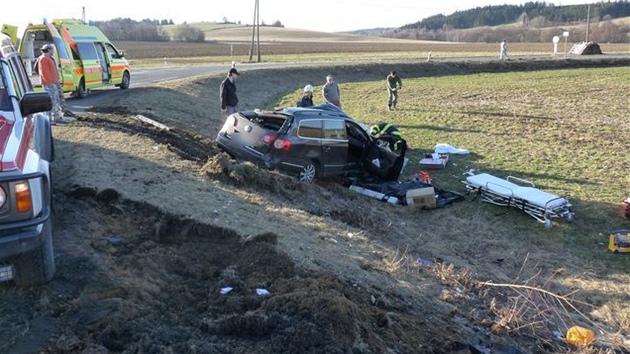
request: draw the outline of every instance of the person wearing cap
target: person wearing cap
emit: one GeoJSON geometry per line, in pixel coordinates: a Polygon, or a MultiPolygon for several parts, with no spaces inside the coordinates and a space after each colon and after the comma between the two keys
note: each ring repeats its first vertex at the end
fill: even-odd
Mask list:
{"type": "Polygon", "coordinates": [[[309,84],[304,87],[303,94],[302,98],[297,102],[297,107],[310,107],[314,105],[313,100],[313,93],[314,89],[312,85],[309,84]]]}
{"type": "Polygon", "coordinates": [[[37,60],[38,72],[40,76],[40,82],[44,90],[50,95],[52,102],[52,109],[49,114],[52,125],[65,123],[62,117],[61,99],[64,96],[60,95],[61,89],[59,72],[55,60],[53,59],[54,51],[54,46],[50,43],[45,45],[41,48],[42,54],[37,60]]]}
{"type": "Polygon", "coordinates": [[[236,68],[231,68],[228,73],[228,76],[221,82],[220,89],[220,98],[221,112],[225,115],[229,115],[238,111],[238,102],[237,91],[235,83],[236,78],[240,75],[236,68]]]}
{"type": "Polygon", "coordinates": [[[341,109],[340,96],[340,89],[333,76],[329,74],[326,78],[326,82],[322,89],[322,94],[325,100],[335,105],[341,109]]]}
{"type": "Polygon", "coordinates": [[[392,70],[385,80],[387,80],[388,98],[388,107],[389,111],[397,109],[396,108],[398,97],[398,92],[402,87],[402,82],[399,76],[398,77],[396,71],[392,70]]]}

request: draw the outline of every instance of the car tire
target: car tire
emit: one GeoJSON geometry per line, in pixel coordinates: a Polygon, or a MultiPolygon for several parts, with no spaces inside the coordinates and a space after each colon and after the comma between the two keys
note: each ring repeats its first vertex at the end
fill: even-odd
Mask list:
{"type": "Polygon", "coordinates": [[[118,86],[122,89],[128,89],[130,85],[130,76],[129,72],[125,71],[123,74],[122,80],[120,85],[118,86]]]}
{"type": "Polygon", "coordinates": [[[51,280],[55,272],[55,265],[51,221],[49,218],[43,225],[43,244],[38,248],[29,252],[16,256],[13,262],[15,270],[14,280],[18,287],[23,288],[27,288],[44,284],[51,280]]]}
{"type": "Polygon", "coordinates": [[[79,84],[76,91],[79,98],[83,99],[87,97],[89,93],[87,88],[86,87],[85,82],[85,78],[82,77],[80,80],[79,84]]]}
{"type": "Polygon", "coordinates": [[[316,163],[312,162],[307,164],[299,171],[298,178],[301,182],[312,183],[318,175],[319,173],[319,169],[316,163]]]}

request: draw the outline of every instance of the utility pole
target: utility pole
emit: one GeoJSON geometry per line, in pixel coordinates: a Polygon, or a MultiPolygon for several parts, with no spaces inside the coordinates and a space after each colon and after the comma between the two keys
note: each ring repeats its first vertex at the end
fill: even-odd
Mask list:
{"type": "Polygon", "coordinates": [[[589,3],[588,5],[587,14],[587,18],[586,35],[586,40],[585,40],[588,44],[589,40],[590,24],[590,9],[591,5],[589,3]]]}
{"type": "Polygon", "coordinates": [[[259,0],[255,0],[254,18],[253,25],[252,39],[251,43],[249,59],[250,63],[252,61],[254,50],[254,45],[256,42],[257,48],[257,58],[259,63],[261,61],[260,50],[260,46],[259,23],[259,0]]]}

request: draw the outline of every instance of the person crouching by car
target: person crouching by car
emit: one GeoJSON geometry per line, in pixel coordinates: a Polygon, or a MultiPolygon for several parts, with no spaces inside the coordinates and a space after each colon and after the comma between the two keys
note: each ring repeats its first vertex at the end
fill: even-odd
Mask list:
{"type": "Polygon", "coordinates": [[[297,106],[298,107],[310,107],[314,105],[313,100],[313,93],[314,89],[312,85],[311,86],[310,84],[305,86],[303,91],[303,95],[299,101],[298,99],[297,106]]]}
{"type": "Polygon", "coordinates": [[[231,68],[228,73],[228,76],[221,82],[220,87],[220,98],[221,110],[222,114],[226,116],[238,112],[238,99],[236,91],[237,91],[235,83],[236,80],[239,75],[239,73],[236,68],[231,68]]]}
{"type": "Polygon", "coordinates": [[[376,125],[370,126],[370,135],[375,138],[384,141],[388,143],[391,150],[395,152],[399,152],[403,141],[401,132],[399,131],[397,127],[390,123],[383,122],[376,125]]]}

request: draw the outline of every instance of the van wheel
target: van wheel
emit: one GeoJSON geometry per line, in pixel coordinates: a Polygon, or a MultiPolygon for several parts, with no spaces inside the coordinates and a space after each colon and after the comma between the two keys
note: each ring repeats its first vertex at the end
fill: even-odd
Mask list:
{"type": "Polygon", "coordinates": [[[318,168],[315,163],[308,163],[307,165],[303,166],[298,176],[298,177],[301,182],[305,182],[310,183],[314,181],[317,176],[318,172],[319,174],[318,168]]]}
{"type": "Polygon", "coordinates": [[[123,74],[122,80],[120,85],[118,86],[122,89],[128,89],[130,84],[130,76],[129,72],[125,71],[123,74]]]}
{"type": "Polygon", "coordinates": [[[27,288],[44,284],[51,280],[55,272],[55,264],[53,248],[53,241],[52,234],[51,221],[50,219],[43,224],[43,244],[38,248],[27,253],[15,257],[13,264],[15,268],[15,273],[14,280],[17,285],[22,288],[27,288]]]}
{"type": "Polygon", "coordinates": [[[88,91],[86,88],[85,84],[85,80],[86,79],[82,78],[81,79],[78,86],[76,91],[78,96],[78,97],[82,99],[87,97],[88,95],[88,91]]]}

